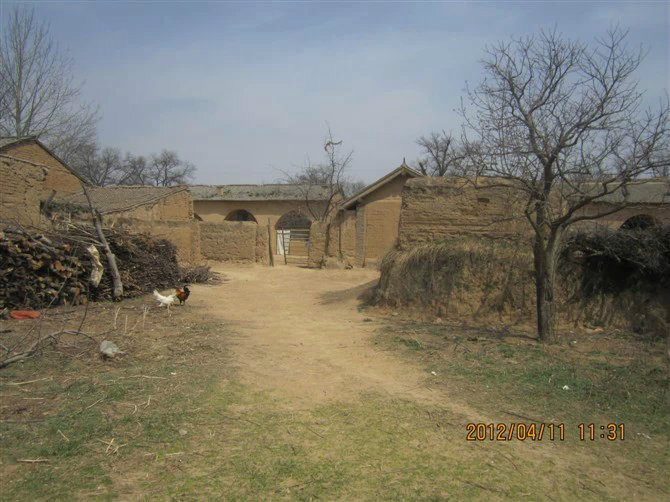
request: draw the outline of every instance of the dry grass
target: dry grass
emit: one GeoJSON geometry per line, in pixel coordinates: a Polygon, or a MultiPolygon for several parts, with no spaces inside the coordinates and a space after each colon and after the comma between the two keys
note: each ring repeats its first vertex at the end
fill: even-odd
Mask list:
{"type": "Polygon", "coordinates": [[[381,277],[376,296],[377,303],[417,306],[431,310],[441,315],[457,316],[466,315],[472,316],[505,315],[514,319],[526,318],[531,315],[534,303],[532,284],[532,261],[528,253],[528,246],[521,242],[469,239],[463,238],[419,246],[405,251],[394,250],[387,254],[380,266],[381,277]]]}

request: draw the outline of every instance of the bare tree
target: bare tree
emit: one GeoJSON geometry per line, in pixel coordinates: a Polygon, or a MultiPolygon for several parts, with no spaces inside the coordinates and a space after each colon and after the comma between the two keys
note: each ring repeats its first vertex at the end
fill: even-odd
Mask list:
{"type": "Polygon", "coordinates": [[[81,85],[75,84],[73,76],[72,59],[60,51],[51,38],[48,24],[36,21],[33,10],[22,6],[15,6],[10,12],[2,32],[0,43],[0,135],[21,137],[35,136],[42,140],[67,161],[71,160],[80,150],[95,142],[95,129],[99,117],[97,108],[81,101],[81,85]]]}
{"type": "Polygon", "coordinates": [[[537,329],[540,340],[554,339],[554,288],[557,256],[564,231],[574,223],[603,216],[621,209],[626,203],[629,186],[669,166],[668,102],[667,97],[654,109],[642,109],[643,95],[633,77],[643,58],[643,52],[630,52],[625,43],[627,33],[615,27],[592,46],[565,39],[554,31],[500,43],[487,49],[483,65],[486,77],[475,89],[469,89],[463,109],[466,141],[476,148],[468,148],[468,163],[475,170],[472,174],[498,177],[515,190],[523,203],[525,217],[534,231],[534,258],[537,306],[537,329]],[[621,194],[622,203],[605,213],[594,215],[584,210],[587,206],[613,193],[621,194]]]}
{"type": "Polygon", "coordinates": [[[361,180],[357,181],[346,180],[342,185],[342,190],[345,197],[348,198],[361,191],[368,185],[361,180]]]}
{"type": "Polygon", "coordinates": [[[185,184],[192,178],[196,168],[192,163],[182,160],[175,151],[163,150],[160,154],[151,156],[151,165],[149,178],[152,184],[159,186],[169,186],[185,184]]]}
{"type": "Polygon", "coordinates": [[[94,143],[81,148],[70,162],[71,167],[77,171],[83,179],[95,186],[104,186],[122,183],[123,173],[123,162],[120,149],[108,147],[100,150],[96,143],[94,143]]]}
{"type": "Polygon", "coordinates": [[[309,162],[295,173],[284,173],[284,182],[299,185],[306,209],[315,221],[327,221],[335,210],[339,201],[344,197],[345,187],[349,182],[346,173],[352,159],[353,151],[344,153],[340,152],[343,142],[335,140],[329,127],[323,145],[326,161],[320,164],[313,164],[309,162]]]}
{"type": "Polygon", "coordinates": [[[151,184],[151,165],[145,156],[139,155],[134,155],[127,152],[120,169],[119,184],[130,185],[147,185],[151,184]]]}
{"type": "Polygon", "coordinates": [[[422,136],[416,142],[421,148],[423,158],[417,161],[420,172],[424,175],[431,176],[444,176],[453,172],[459,167],[461,162],[466,157],[463,149],[459,147],[450,132],[449,134],[443,130],[440,132],[433,132],[428,136],[422,136]]]}

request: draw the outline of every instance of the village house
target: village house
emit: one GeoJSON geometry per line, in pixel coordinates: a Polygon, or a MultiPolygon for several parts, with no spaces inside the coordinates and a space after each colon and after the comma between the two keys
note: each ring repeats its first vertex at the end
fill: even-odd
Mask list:
{"type": "Polygon", "coordinates": [[[341,261],[350,266],[375,266],[397,242],[403,190],[405,183],[410,179],[422,177],[421,173],[409,167],[403,159],[403,164],[342,202],[332,222],[327,227],[323,226],[312,232],[310,255],[310,265],[317,266],[323,264],[324,259],[333,258],[341,261]]]}
{"type": "Polygon", "coordinates": [[[42,165],[20,160],[0,154],[0,227],[5,223],[15,223],[23,225],[36,226],[40,224],[40,207],[43,185],[48,173],[48,168],[42,165]]]}
{"type": "Polygon", "coordinates": [[[17,159],[48,168],[48,172],[41,185],[41,197],[43,201],[55,191],[59,195],[81,191],[81,185],[83,181],[73,169],[35,137],[2,137],[0,141],[0,154],[9,157],[17,159]]]}
{"type": "Polygon", "coordinates": [[[250,222],[270,231],[270,244],[273,254],[306,256],[311,224],[322,215],[333,193],[328,186],[284,184],[261,184],[259,185],[194,185],[189,187],[193,202],[195,218],[206,223],[241,222],[250,222]]]}

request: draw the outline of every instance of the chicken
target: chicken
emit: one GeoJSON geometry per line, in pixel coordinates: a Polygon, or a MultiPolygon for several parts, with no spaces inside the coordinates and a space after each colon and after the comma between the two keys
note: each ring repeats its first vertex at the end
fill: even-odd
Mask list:
{"type": "Polygon", "coordinates": [[[177,297],[176,294],[173,294],[168,296],[164,296],[160,294],[157,290],[154,290],[153,293],[154,296],[159,303],[159,306],[166,306],[169,314],[170,305],[174,303],[177,297]]]}
{"type": "Polygon", "coordinates": [[[180,304],[185,304],[186,300],[188,299],[190,295],[190,291],[188,287],[185,284],[183,288],[176,288],[176,296],[179,300],[180,304]]]}

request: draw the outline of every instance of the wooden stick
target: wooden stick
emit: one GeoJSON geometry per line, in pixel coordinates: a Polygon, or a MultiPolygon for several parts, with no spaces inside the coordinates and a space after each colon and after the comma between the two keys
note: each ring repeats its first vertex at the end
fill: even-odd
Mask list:
{"type": "Polygon", "coordinates": [[[81,185],[85,196],[87,200],[97,234],[104,250],[109,264],[113,282],[113,298],[117,300],[121,298],[123,294],[123,285],[117,265],[115,256],[112,251],[104,235],[102,227],[102,219],[98,210],[93,207],[86,185],[83,182],[81,185]]]}
{"type": "Polygon", "coordinates": [[[85,408],[84,411],[89,409],[96,405],[105,399],[103,397],[85,408]]]}
{"type": "Polygon", "coordinates": [[[42,381],[49,380],[53,380],[53,377],[44,377],[46,378],[41,378],[39,379],[21,382],[9,382],[4,385],[13,385],[17,386],[29,384],[42,381]]]}
{"type": "Polygon", "coordinates": [[[50,461],[47,459],[18,459],[17,462],[24,463],[47,463],[50,461]]]}

